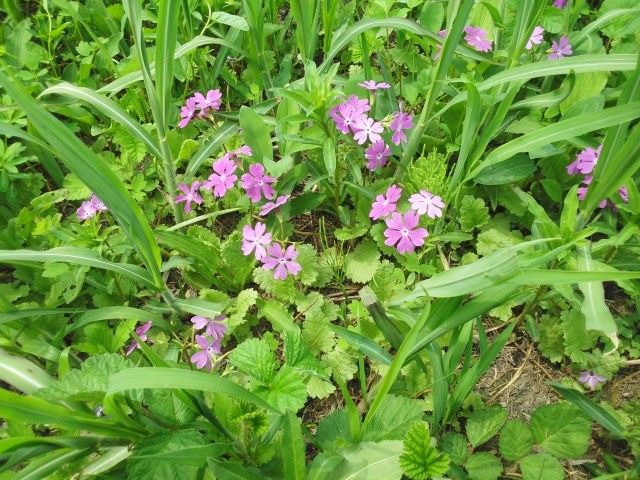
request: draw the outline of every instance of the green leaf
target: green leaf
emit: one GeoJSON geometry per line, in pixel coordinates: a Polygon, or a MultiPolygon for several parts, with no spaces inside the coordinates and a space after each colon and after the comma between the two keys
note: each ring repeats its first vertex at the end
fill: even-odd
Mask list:
{"type": "Polygon", "coordinates": [[[27,359],[10,355],[0,348],[0,380],[5,382],[23,392],[29,394],[52,383],[54,380],[49,374],[37,365],[27,359]]]}
{"type": "Polygon", "coordinates": [[[276,165],[273,161],[273,149],[271,141],[270,129],[259,114],[252,109],[243,105],[240,109],[239,120],[245,142],[252,150],[254,160],[263,163],[268,172],[273,175],[276,174],[275,169],[276,165]]]}
{"type": "Polygon", "coordinates": [[[61,448],[42,455],[31,461],[28,465],[11,477],[14,480],[40,480],[44,478],[50,478],[50,474],[80,458],[86,457],[89,451],[88,449],[76,450],[61,448]]]}
{"type": "Polygon", "coordinates": [[[70,333],[89,324],[100,321],[117,319],[128,320],[132,319],[140,323],[145,323],[150,320],[156,325],[159,323],[165,323],[160,314],[145,310],[131,307],[121,306],[116,306],[112,307],[107,307],[86,311],[81,315],[71,324],[66,326],[65,335],[70,333]]]}
{"type": "Polygon", "coordinates": [[[373,479],[400,480],[402,476],[402,470],[399,463],[399,458],[403,450],[403,446],[401,441],[393,440],[378,442],[363,442],[353,449],[346,450],[341,450],[340,453],[344,458],[343,462],[329,475],[325,477],[335,480],[369,480],[373,479]]]}
{"type": "Polygon", "coordinates": [[[462,465],[466,461],[470,454],[467,442],[464,436],[456,432],[449,432],[443,437],[442,441],[441,448],[449,455],[451,462],[457,465],[462,465]]]}
{"type": "Polygon", "coordinates": [[[216,480],[267,480],[267,477],[254,467],[246,467],[237,462],[229,461],[223,461],[211,458],[207,460],[211,470],[216,476],[216,480]]]}
{"type": "Polygon", "coordinates": [[[133,367],[132,363],[118,354],[103,354],[90,357],[83,362],[80,369],[74,369],[52,384],[36,392],[36,396],[45,399],[62,400],[67,399],[89,401],[98,401],[102,399],[107,390],[109,378],[116,373],[125,369],[133,367]]]}
{"type": "Polygon", "coordinates": [[[527,455],[533,450],[533,436],[528,426],[524,423],[518,420],[508,420],[500,433],[499,446],[500,454],[505,459],[514,462],[527,455]]]}
{"type": "Polygon", "coordinates": [[[151,288],[157,288],[147,270],[135,265],[121,263],[117,263],[102,259],[93,250],[82,247],[68,247],[59,247],[44,251],[22,250],[0,250],[0,263],[25,262],[61,262],[88,266],[113,271],[151,288]]]}
{"type": "Polygon", "coordinates": [[[380,265],[380,253],[375,244],[372,240],[365,240],[356,247],[353,252],[348,253],[345,257],[345,275],[354,282],[359,283],[367,283],[372,279],[380,265]]]}
{"type": "Polygon", "coordinates": [[[499,165],[490,166],[485,169],[475,178],[475,182],[484,185],[499,185],[510,184],[528,177],[534,172],[536,168],[534,163],[531,159],[528,154],[523,153],[515,155],[499,165]]]}
{"type": "Polygon", "coordinates": [[[278,365],[275,356],[268,343],[264,339],[251,338],[238,345],[231,353],[229,357],[229,362],[245,373],[255,378],[265,385],[269,384],[273,379],[278,369],[278,365]]]}
{"type": "Polygon", "coordinates": [[[235,28],[239,30],[245,31],[249,31],[249,26],[245,19],[239,16],[230,14],[220,11],[210,12],[209,16],[212,20],[235,28]]]}
{"type": "Polygon", "coordinates": [[[185,180],[190,180],[196,175],[201,165],[223,146],[224,142],[238,131],[240,127],[236,124],[231,122],[225,122],[207,138],[202,143],[201,147],[191,158],[185,171],[185,180]]]}
{"type": "Polygon", "coordinates": [[[587,450],[591,432],[591,424],[577,407],[567,404],[552,404],[539,407],[532,415],[530,425],[535,442],[547,452],[557,457],[576,459],[581,457],[587,450]]]}
{"type": "Polygon", "coordinates": [[[337,335],[347,341],[352,346],[364,354],[371,360],[387,365],[391,365],[392,357],[376,343],[370,339],[352,331],[336,325],[331,324],[330,327],[337,335]]]}
{"type": "Polygon", "coordinates": [[[400,465],[405,475],[414,480],[427,480],[433,477],[440,477],[446,473],[449,467],[449,459],[446,454],[440,453],[432,446],[430,433],[427,425],[423,422],[419,422],[409,431],[403,443],[403,452],[400,458],[400,465]]]}
{"type": "Polygon", "coordinates": [[[330,179],[334,181],[335,172],[336,168],[336,148],[333,139],[329,137],[325,140],[323,148],[323,154],[324,164],[330,179]]]}
{"type": "Polygon", "coordinates": [[[475,198],[469,195],[465,195],[461,201],[460,214],[458,220],[461,226],[464,231],[472,231],[476,228],[478,228],[485,224],[489,219],[488,209],[485,204],[484,200],[479,198],[475,198]]]}
{"type": "Polygon", "coordinates": [[[520,461],[520,468],[523,480],[564,480],[564,469],[558,460],[554,456],[544,453],[527,456],[520,461]]]}
{"type": "Polygon", "coordinates": [[[388,394],[384,399],[380,407],[362,432],[362,437],[364,441],[403,440],[414,424],[423,418],[423,409],[419,402],[405,397],[392,394],[388,394]]]}
{"type": "Polygon", "coordinates": [[[305,480],[305,445],[302,434],[301,427],[301,422],[292,411],[285,415],[283,429],[283,446],[284,480],[305,480]]]}
{"type": "Polygon", "coordinates": [[[504,424],[507,418],[508,413],[502,406],[495,405],[476,411],[469,415],[466,426],[466,431],[469,441],[474,448],[490,440],[493,436],[497,434],[504,424]]]}
{"type": "Polygon", "coordinates": [[[528,152],[557,141],[564,140],[629,121],[640,117],[640,102],[634,102],[629,104],[612,107],[596,112],[592,112],[556,122],[531,133],[523,135],[498,147],[489,153],[483,162],[468,174],[466,180],[473,179],[488,167],[500,164],[521,152],[528,152]]]}
{"type": "Polygon", "coordinates": [[[265,397],[268,403],[280,412],[297,411],[304,406],[307,396],[305,385],[300,375],[294,368],[284,365],[277,373],[270,383],[268,388],[258,388],[257,392],[265,397]]]}
{"type": "Polygon", "coordinates": [[[467,471],[471,480],[497,480],[500,475],[501,475],[503,467],[499,459],[491,453],[485,452],[478,453],[475,453],[468,458],[465,464],[465,468],[467,471]]]}
{"type": "Polygon", "coordinates": [[[177,389],[201,391],[225,394],[274,412],[274,408],[259,397],[233,382],[217,375],[194,371],[190,371],[178,368],[154,367],[139,367],[122,370],[110,378],[107,394],[112,395],[123,391],[145,389],[177,389]]]}

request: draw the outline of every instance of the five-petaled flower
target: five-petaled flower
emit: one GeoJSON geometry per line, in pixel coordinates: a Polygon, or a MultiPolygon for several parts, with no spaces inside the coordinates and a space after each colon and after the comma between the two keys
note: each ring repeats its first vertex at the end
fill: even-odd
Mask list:
{"type": "Polygon", "coordinates": [[[481,28],[470,26],[466,26],[464,30],[466,34],[465,39],[469,45],[473,47],[478,51],[483,52],[489,52],[492,48],[492,41],[488,39],[486,31],[481,28]]]}
{"type": "MultiPolygon", "coordinates": [[[[135,330],[136,335],[140,338],[141,341],[146,342],[148,338],[147,333],[154,323],[151,321],[149,321],[144,324],[137,327],[135,330]]],[[[135,340],[130,343],[125,352],[125,356],[129,356],[135,349],[139,347],[137,340],[135,340]]]]}
{"type": "Polygon", "coordinates": [[[359,86],[371,91],[375,91],[379,89],[387,89],[391,87],[391,85],[390,84],[386,82],[382,82],[378,83],[374,80],[366,80],[360,83],[359,82],[359,86]]]}
{"type": "Polygon", "coordinates": [[[586,386],[591,390],[595,389],[600,383],[606,382],[606,378],[594,372],[590,371],[580,371],[579,381],[586,386]]]}
{"type": "Polygon", "coordinates": [[[387,190],[385,194],[381,194],[377,196],[372,204],[372,207],[368,216],[374,220],[386,217],[396,211],[397,206],[396,203],[400,198],[402,191],[403,190],[395,185],[391,185],[387,190]]]}
{"type": "Polygon", "coordinates": [[[194,316],[191,318],[191,322],[196,330],[205,330],[206,335],[216,340],[221,341],[228,327],[221,322],[227,318],[223,315],[219,315],[212,319],[201,316],[194,316]]]}
{"type": "Polygon", "coordinates": [[[200,350],[192,355],[190,361],[195,364],[198,369],[203,369],[212,370],[212,357],[221,354],[221,340],[210,337],[201,335],[196,335],[195,338],[196,343],[200,350]]]}
{"type": "Polygon", "coordinates": [[[548,56],[548,59],[551,60],[559,59],[573,54],[572,47],[569,40],[568,36],[563,36],[557,42],[552,40],[551,52],[548,56]]]}
{"type": "Polygon", "coordinates": [[[534,45],[536,45],[540,44],[543,40],[544,28],[540,26],[536,26],[533,31],[531,36],[528,41],[526,45],[526,49],[530,50],[532,49],[534,45]]]}
{"type": "Polygon", "coordinates": [[[272,184],[276,182],[275,178],[265,174],[265,169],[263,165],[258,163],[254,163],[249,166],[249,172],[244,174],[241,178],[241,185],[245,190],[247,195],[253,202],[257,202],[261,200],[262,196],[269,200],[275,197],[275,192],[272,184]]]}
{"type": "Polygon", "coordinates": [[[177,203],[185,202],[184,210],[185,214],[191,212],[191,204],[194,203],[200,205],[203,201],[202,197],[198,194],[198,190],[201,184],[197,181],[194,181],[190,186],[184,183],[179,184],[178,188],[183,194],[176,196],[175,201],[177,203]]]}
{"type": "Polygon", "coordinates": [[[442,210],[445,206],[440,196],[435,195],[425,190],[422,190],[418,193],[414,194],[408,199],[411,204],[411,209],[417,212],[418,215],[423,215],[425,214],[432,219],[442,216],[442,210]]]}
{"type": "Polygon", "coordinates": [[[287,194],[288,195],[283,195],[278,197],[274,202],[268,202],[263,205],[259,213],[259,216],[265,216],[274,210],[278,208],[286,203],[291,196],[287,194]]]}
{"type": "Polygon", "coordinates": [[[386,221],[387,228],[384,232],[386,246],[396,246],[399,253],[409,253],[414,252],[415,248],[424,244],[424,240],[428,235],[427,230],[418,226],[420,216],[411,211],[404,214],[394,212],[386,221]]]}
{"type": "Polygon", "coordinates": [[[238,177],[235,175],[236,165],[234,161],[230,159],[230,155],[226,154],[215,162],[213,165],[213,172],[208,179],[203,185],[203,188],[212,189],[215,197],[223,197],[227,191],[233,187],[238,177]]]}
{"type": "Polygon", "coordinates": [[[216,111],[220,109],[222,95],[219,89],[209,90],[205,96],[199,92],[195,92],[194,97],[196,106],[200,111],[201,116],[207,115],[211,110],[216,111]]]}
{"type": "Polygon", "coordinates": [[[413,126],[413,115],[400,111],[395,113],[392,120],[390,124],[390,128],[393,133],[391,139],[394,144],[398,145],[402,142],[407,142],[407,137],[403,130],[410,130],[413,126]]]}
{"type": "Polygon", "coordinates": [[[353,129],[353,125],[361,118],[366,118],[366,114],[371,108],[368,101],[365,99],[361,99],[355,95],[352,95],[344,102],[333,107],[329,112],[329,114],[336,124],[336,128],[344,134],[348,134],[353,129]]]}
{"type": "Polygon", "coordinates": [[[576,156],[576,160],[567,166],[567,173],[570,175],[574,175],[578,173],[581,173],[585,175],[590,174],[594,169],[602,149],[602,144],[596,149],[588,147],[583,150],[576,156]]]}
{"type": "Polygon", "coordinates": [[[352,126],[354,133],[354,139],[360,144],[364,144],[368,138],[370,142],[374,143],[381,140],[381,135],[384,129],[381,123],[367,116],[362,116],[355,121],[355,122],[352,126]]]}
{"type": "Polygon", "coordinates": [[[197,110],[196,101],[194,97],[191,97],[186,100],[184,107],[183,105],[180,112],[181,119],[178,125],[181,128],[185,128],[188,124],[193,118],[197,110]]]}
{"type": "Polygon", "coordinates": [[[253,229],[250,225],[245,225],[243,228],[243,235],[242,250],[244,255],[247,256],[254,252],[256,260],[262,260],[267,254],[266,247],[270,245],[272,241],[272,234],[266,231],[266,226],[264,223],[258,222],[253,229]]]}
{"type": "Polygon", "coordinates": [[[383,140],[379,140],[371,145],[365,150],[365,157],[368,161],[367,164],[367,168],[372,171],[382,167],[386,164],[387,158],[392,154],[390,149],[383,140]]]}
{"type": "Polygon", "coordinates": [[[89,200],[84,201],[81,205],[76,211],[76,215],[79,220],[86,220],[95,216],[98,212],[103,211],[108,211],[106,206],[94,193],[89,200]]]}
{"type": "Polygon", "coordinates": [[[269,270],[274,270],[274,279],[278,279],[282,280],[286,279],[288,274],[295,276],[301,271],[301,266],[296,260],[298,253],[294,246],[292,244],[284,250],[278,243],[272,243],[267,249],[267,255],[262,260],[264,269],[269,270]]]}

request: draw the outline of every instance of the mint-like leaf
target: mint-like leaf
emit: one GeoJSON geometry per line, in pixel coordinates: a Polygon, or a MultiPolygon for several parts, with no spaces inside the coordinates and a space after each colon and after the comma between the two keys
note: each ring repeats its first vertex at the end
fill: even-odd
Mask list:
{"type": "Polygon", "coordinates": [[[476,447],[484,443],[496,435],[507,419],[507,411],[503,408],[499,406],[493,406],[474,412],[469,416],[466,426],[466,430],[467,436],[472,446],[476,447]]]}
{"type": "Polygon", "coordinates": [[[403,443],[403,452],[400,458],[400,465],[405,475],[414,480],[425,480],[435,477],[441,476],[449,469],[449,459],[446,454],[441,453],[434,448],[431,443],[431,439],[428,427],[424,422],[419,422],[412,427],[406,436],[403,443]]]}

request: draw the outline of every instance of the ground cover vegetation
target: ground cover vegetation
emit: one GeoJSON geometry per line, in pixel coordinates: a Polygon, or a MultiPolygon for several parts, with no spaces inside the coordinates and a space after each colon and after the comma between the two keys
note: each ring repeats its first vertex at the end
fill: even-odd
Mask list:
{"type": "Polygon", "coordinates": [[[110,0],[1,1],[0,14],[0,479],[216,479],[355,480],[640,478],[640,190],[640,6],[636,0],[110,0]]]}

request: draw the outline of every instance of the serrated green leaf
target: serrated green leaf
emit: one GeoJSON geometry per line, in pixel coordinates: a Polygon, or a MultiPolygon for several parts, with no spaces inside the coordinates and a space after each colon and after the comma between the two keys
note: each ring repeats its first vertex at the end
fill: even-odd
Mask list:
{"type": "Polygon", "coordinates": [[[295,412],[304,406],[307,396],[305,385],[297,371],[285,364],[277,373],[270,383],[268,388],[262,388],[257,389],[257,394],[262,394],[268,403],[281,412],[291,411],[295,412]]]}
{"type": "Polygon", "coordinates": [[[467,442],[464,436],[456,432],[449,432],[442,439],[442,450],[447,453],[452,463],[458,465],[462,465],[466,461],[470,454],[467,442]]]}
{"type": "Polygon", "coordinates": [[[552,404],[539,407],[532,415],[530,425],[535,442],[547,452],[557,457],[576,459],[581,457],[587,451],[589,440],[591,436],[591,423],[576,406],[566,404],[552,404]]]}
{"type": "Polygon", "coordinates": [[[488,210],[483,199],[475,198],[469,195],[465,195],[462,200],[460,208],[460,215],[458,219],[462,229],[465,231],[471,231],[481,226],[489,220],[488,210]]]}
{"type": "Polygon", "coordinates": [[[528,454],[533,450],[533,437],[531,431],[525,423],[517,420],[508,420],[500,433],[499,448],[501,456],[507,460],[514,462],[528,454]]]}
{"type": "Polygon", "coordinates": [[[392,440],[403,440],[413,425],[418,421],[422,419],[424,413],[422,407],[419,402],[405,397],[390,394],[385,396],[379,408],[373,416],[365,428],[362,434],[363,439],[369,441],[392,440]]]}
{"type": "Polygon", "coordinates": [[[363,442],[353,449],[340,451],[345,460],[340,465],[332,474],[325,478],[331,478],[335,480],[370,480],[376,478],[388,480],[400,480],[402,473],[399,463],[399,458],[403,449],[402,441],[394,441],[388,440],[381,442],[363,442]]]}
{"type": "Polygon", "coordinates": [[[493,454],[486,452],[478,452],[480,453],[475,453],[468,458],[465,464],[465,468],[467,471],[471,480],[497,480],[500,475],[501,475],[503,467],[499,459],[493,454]]]}
{"type": "Polygon", "coordinates": [[[403,444],[403,452],[400,458],[400,465],[405,475],[414,480],[427,480],[433,477],[439,477],[446,473],[449,467],[449,459],[447,455],[437,451],[431,444],[431,438],[427,424],[420,422],[415,424],[407,434],[403,444]]]}
{"type": "Polygon", "coordinates": [[[542,453],[527,456],[519,462],[523,480],[564,480],[564,470],[558,459],[548,454],[542,453]]]}
{"type": "Polygon", "coordinates": [[[251,338],[238,345],[231,353],[229,357],[229,362],[245,373],[252,376],[263,384],[268,385],[273,379],[278,368],[278,364],[274,353],[267,342],[263,339],[251,338]]]}
{"type": "Polygon", "coordinates": [[[373,278],[380,265],[380,253],[375,244],[372,240],[366,240],[357,245],[354,251],[345,256],[345,275],[354,282],[361,283],[367,283],[373,278]]]}
{"type": "Polygon", "coordinates": [[[467,436],[472,446],[476,447],[486,442],[499,432],[507,418],[507,412],[503,407],[495,405],[472,413],[468,418],[466,426],[466,430],[467,436]]]}

